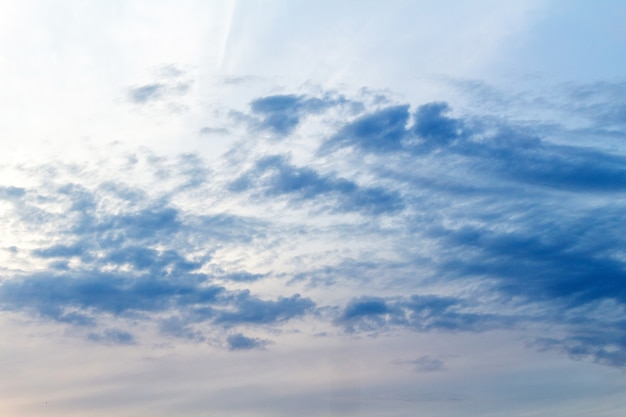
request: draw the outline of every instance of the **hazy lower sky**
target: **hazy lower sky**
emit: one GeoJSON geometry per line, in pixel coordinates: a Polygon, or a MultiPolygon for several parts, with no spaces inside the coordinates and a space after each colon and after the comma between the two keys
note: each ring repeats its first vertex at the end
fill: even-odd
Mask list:
{"type": "Polygon", "coordinates": [[[622,1],[110,1],[4,1],[0,5],[0,228],[0,415],[8,417],[244,417],[255,416],[620,417],[626,407],[626,4],[622,1]]]}

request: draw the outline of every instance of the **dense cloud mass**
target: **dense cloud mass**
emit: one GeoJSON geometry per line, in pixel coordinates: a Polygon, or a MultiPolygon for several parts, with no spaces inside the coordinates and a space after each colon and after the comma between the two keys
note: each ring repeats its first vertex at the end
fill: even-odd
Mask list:
{"type": "MultiPolygon", "coordinates": [[[[445,101],[420,104],[379,104],[329,93],[320,97],[303,94],[268,95],[251,100],[248,114],[239,110],[237,121],[247,121],[253,139],[243,139],[213,176],[196,155],[167,159],[146,155],[132,155],[122,169],[127,177],[143,163],[152,173],[147,185],[112,177],[87,181],[71,167],[60,167],[49,177],[44,166],[33,170],[40,185],[0,187],[0,197],[8,206],[13,228],[39,229],[40,237],[9,249],[16,266],[5,271],[0,291],[0,308],[83,329],[86,340],[108,344],[142,343],[130,321],[153,322],[162,336],[203,343],[217,333],[228,350],[271,349],[270,339],[244,336],[245,329],[268,330],[298,319],[323,322],[345,337],[361,333],[381,336],[388,332],[479,332],[520,329],[537,324],[558,328],[561,336],[539,337],[531,345],[618,367],[626,366],[626,325],[622,314],[626,301],[625,239],[620,230],[626,221],[622,195],[626,186],[626,156],[587,144],[563,144],[559,137],[571,133],[565,128],[529,128],[527,124],[481,114],[460,115],[445,101]],[[305,118],[329,125],[305,158],[282,151],[272,137],[293,141],[305,118]],[[350,289],[351,296],[339,300],[322,296],[318,289],[330,292],[350,289]],[[343,115],[349,106],[348,120],[331,119],[343,115]],[[271,134],[263,140],[253,137],[260,132],[271,134]],[[110,328],[110,317],[119,320],[110,328]],[[323,241],[324,251],[314,248],[323,241]]],[[[165,86],[153,84],[131,89],[131,99],[139,104],[158,99],[165,86]]],[[[443,370],[443,361],[425,356],[410,363],[421,372],[443,370]]],[[[596,103],[598,124],[622,110],[596,103]]]]}

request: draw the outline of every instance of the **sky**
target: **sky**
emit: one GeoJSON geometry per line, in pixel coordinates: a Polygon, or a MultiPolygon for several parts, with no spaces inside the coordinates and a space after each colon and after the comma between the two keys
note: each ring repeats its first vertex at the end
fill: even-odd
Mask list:
{"type": "Polygon", "coordinates": [[[626,1],[339,1],[34,1],[0,2],[0,229],[0,416],[87,417],[411,416],[618,417],[626,407],[626,69],[626,1]]]}

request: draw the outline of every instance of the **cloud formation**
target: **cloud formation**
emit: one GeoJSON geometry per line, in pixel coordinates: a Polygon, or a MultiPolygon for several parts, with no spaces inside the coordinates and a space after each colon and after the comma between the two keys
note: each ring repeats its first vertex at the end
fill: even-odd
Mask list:
{"type": "Polygon", "coordinates": [[[254,168],[248,171],[231,183],[230,190],[236,192],[251,190],[258,192],[262,190],[265,197],[270,198],[281,196],[290,196],[294,202],[299,202],[311,200],[323,203],[330,198],[329,206],[331,210],[342,211],[362,211],[372,214],[400,211],[404,205],[399,193],[383,189],[382,187],[374,187],[360,186],[353,181],[338,177],[332,174],[321,174],[312,168],[292,166],[284,156],[274,155],[257,160],[254,168]]]}
{"type": "Polygon", "coordinates": [[[354,121],[347,124],[324,144],[320,151],[325,153],[344,146],[354,146],[366,152],[388,152],[399,151],[404,147],[402,142],[406,135],[406,127],[409,117],[409,105],[392,106],[361,116],[354,121]]]}
{"type": "MultiPolygon", "coordinates": [[[[85,334],[89,340],[115,344],[139,343],[140,337],[129,327],[108,324],[108,318],[151,321],[163,336],[204,343],[217,331],[229,350],[265,348],[267,339],[244,336],[244,329],[283,328],[299,319],[320,321],[342,334],[380,335],[401,331],[424,333],[475,333],[493,331],[520,331],[533,324],[560,328],[559,336],[537,337],[532,346],[619,367],[625,366],[626,341],[620,313],[626,304],[626,266],[623,259],[624,238],[619,232],[625,213],[620,197],[626,183],[626,159],[618,152],[582,144],[564,144],[559,138],[570,130],[480,114],[458,114],[443,100],[412,106],[328,95],[284,94],[254,98],[243,118],[252,122],[249,143],[231,151],[219,171],[213,171],[196,155],[166,158],[132,156],[124,169],[130,172],[145,163],[154,177],[141,184],[120,178],[85,180],[74,168],[46,177],[44,168],[34,171],[41,185],[0,187],[0,196],[20,226],[43,230],[44,236],[28,244],[7,244],[7,254],[22,263],[0,285],[0,304],[3,310],[26,313],[68,326],[97,329],[85,334]],[[290,155],[276,149],[273,137],[257,138],[253,129],[291,140],[302,119],[326,112],[326,131],[306,157],[290,155]],[[333,111],[342,106],[356,104],[351,117],[333,111]],[[335,291],[344,295],[339,299],[328,296],[335,291]]],[[[423,369],[441,369],[441,363],[424,359],[423,369]]],[[[606,103],[597,104],[605,115],[612,112],[606,103]]]]}
{"type": "Polygon", "coordinates": [[[392,327],[404,327],[416,331],[468,331],[477,332],[502,328],[512,327],[518,319],[495,314],[483,314],[467,311],[467,302],[459,299],[429,295],[414,295],[408,298],[400,298],[391,300],[375,297],[363,297],[351,300],[337,319],[337,323],[345,327],[348,332],[353,332],[357,330],[371,331],[382,330],[392,327]]]}
{"type": "Polygon", "coordinates": [[[254,99],[250,104],[251,116],[253,117],[248,118],[253,129],[259,131],[269,131],[279,137],[283,137],[292,133],[300,123],[302,119],[307,116],[319,114],[333,107],[340,106],[358,106],[358,103],[351,102],[341,95],[337,96],[329,93],[321,97],[313,97],[305,95],[286,94],[270,95],[254,99]]]}
{"type": "Polygon", "coordinates": [[[262,349],[268,342],[264,340],[257,338],[251,338],[247,337],[240,333],[236,333],[227,337],[228,349],[232,351],[243,350],[258,349],[262,349]]]}
{"type": "Polygon", "coordinates": [[[161,95],[165,88],[163,84],[155,83],[132,88],[129,91],[131,100],[136,103],[141,104],[147,103],[148,101],[158,99],[161,95]]]}

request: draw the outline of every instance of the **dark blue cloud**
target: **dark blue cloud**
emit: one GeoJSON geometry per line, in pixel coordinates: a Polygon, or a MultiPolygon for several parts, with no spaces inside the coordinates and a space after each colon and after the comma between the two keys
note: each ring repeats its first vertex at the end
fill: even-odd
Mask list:
{"type": "Polygon", "coordinates": [[[392,311],[384,299],[376,297],[364,297],[351,300],[345,308],[340,316],[335,320],[335,324],[342,326],[349,332],[354,332],[355,330],[364,331],[376,331],[385,327],[391,315],[399,313],[396,311],[392,311]]]}
{"type": "Polygon", "coordinates": [[[431,146],[445,145],[461,136],[462,130],[462,124],[459,120],[450,118],[444,115],[450,110],[448,103],[443,102],[435,102],[419,106],[415,113],[414,117],[415,121],[413,130],[418,136],[422,138],[431,146]]]}
{"type": "Polygon", "coordinates": [[[184,306],[200,302],[209,303],[216,300],[224,288],[211,286],[200,286],[203,276],[190,276],[183,279],[174,280],[147,275],[136,277],[136,276],[90,271],[59,274],[42,273],[5,281],[0,288],[0,303],[4,309],[14,310],[31,309],[46,316],[50,316],[49,311],[77,308],[83,311],[93,311],[109,313],[117,315],[138,311],[163,311],[177,305],[184,306]]]}
{"type": "Polygon", "coordinates": [[[131,246],[118,250],[114,250],[109,253],[107,257],[108,261],[118,265],[131,264],[135,269],[140,270],[147,269],[157,264],[157,259],[159,255],[158,251],[148,248],[137,246],[131,246]]]}
{"type": "MultiPolygon", "coordinates": [[[[431,236],[439,242],[439,261],[436,267],[442,281],[459,280],[481,283],[492,298],[497,297],[500,304],[514,310],[522,306],[538,312],[529,321],[565,327],[565,337],[540,340],[538,347],[557,350],[577,359],[590,358],[596,362],[612,366],[626,366],[626,323],[620,313],[626,305],[626,264],[620,250],[625,244],[621,226],[626,220],[621,204],[602,204],[592,209],[577,206],[578,200],[566,200],[538,198],[532,202],[523,196],[509,196],[509,200],[517,201],[495,215],[486,216],[492,209],[487,205],[469,210],[464,219],[477,219],[479,214],[489,221],[481,227],[473,224],[455,229],[431,229],[431,236]]],[[[449,326],[458,327],[458,321],[449,317],[442,322],[439,318],[434,324],[439,328],[449,326]]],[[[476,319],[475,324],[484,321],[484,317],[464,317],[464,321],[476,319]]],[[[528,319],[518,316],[521,321],[528,319]]]]}
{"type": "MultiPolygon", "coordinates": [[[[29,221],[46,226],[53,224],[60,227],[58,232],[62,242],[32,250],[33,255],[50,260],[60,268],[73,258],[79,258],[82,263],[89,265],[97,271],[112,267],[131,266],[136,271],[149,270],[158,275],[167,270],[170,275],[183,274],[200,268],[209,258],[213,248],[225,244],[248,241],[261,234],[265,226],[258,220],[226,214],[200,215],[189,215],[170,205],[166,199],[152,203],[142,191],[108,182],[91,191],[74,184],[68,184],[58,187],[58,196],[68,208],[63,216],[39,209],[34,216],[20,207],[20,212],[29,221]],[[112,213],[103,211],[98,208],[102,201],[109,199],[111,193],[125,202],[129,208],[112,213]],[[204,256],[195,255],[193,260],[185,253],[199,236],[203,237],[204,256]]],[[[195,178],[195,159],[183,157],[178,162],[185,166],[180,169],[181,176],[190,178],[181,189],[203,181],[203,175],[198,174],[200,178],[195,178]]]]}
{"type": "Polygon", "coordinates": [[[566,146],[547,143],[537,138],[530,138],[510,128],[479,143],[469,141],[461,144],[450,151],[467,158],[477,173],[494,174],[510,180],[535,186],[547,187],[576,192],[606,192],[626,190],[626,158],[583,147],[566,146]]]}
{"type": "MultiPolygon", "coordinates": [[[[236,242],[246,242],[259,235],[263,224],[256,220],[225,214],[203,215],[188,215],[169,205],[167,200],[152,201],[141,191],[118,183],[106,182],[92,190],[73,183],[58,186],[46,200],[62,202],[67,208],[62,218],[41,208],[35,221],[47,227],[58,227],[55,237],[62,237],[61,242],[29,251],[36,257],[49,261],[49,271],[35,274],[18,274],[0,285],[0,309],[29,312],[45,319],[74,326],[90,326],[97,329],[102,316],[143,317],[153,313],[177,313],[159,323],[162,334],[200,341],[204,337],[191,326],[197,322],[223,323],[230,327],[251,322],[272,324],[274,320],[281,322],[305,313],[313,303],[307,299],[281,298],[277,301],[257,299],[247,291],[231,291],[213,284],[213,277],[197,272],[210,258],[213,247],[236,242]],[[127,203],[127,208],[111,212],[100,209],[102,201],[112,196],[127,203]],[[226,310],[234,313],[228,317],[226,310]]],[[[182,157],[176,161],[184,166],[179,169],[181,176],[190,176],[186,172],[198,162],[193,158],[182,157]]],[[[241,271],[227,279],[248,282],[263,276],[241,271]]],[[[113,334],[93,332],[89,339],[113,344],[113,334]]]]}
{"type": "Polygon", "coordinates": [[[626,190],[626,158],[619,157],[599,152],[572,147],[556,146],[547,146],[540,152],[527,152],[514,159],[512,154],[510,159],[502,162],[509,162],[507,168],[513,178],[545,186],[576,191],[598,191],[602,192],[626,190]]]}
{"type": "Polygon", "coordinates": [[[251,338],[247,337],[240,333],[239,333],[228,336],[227,339],[228,349],[232,351],[243,350],[259,349],[263,349],[268,343],[268,341],[257,338],[251,338]]]}
{"type": "Polygon", "coordinates": [[[179,219],[179,213],[177,209],[171,207],[159,208],[151,208],[140,211],[136,213],[119,215],[111,218],[111,223],[102,225],[101,229],[116,229],[123,232],[126,237],[139,239],[143,239],[153,237],[158,234],[171,234],[179,231],[182,225],[179,219]]]}
{"type": "Polygon", "coordinates": [[[394,152],[402,150],[404,146],[403,141],[407,135],[406,126],[409,119],[409,105],[398,105],[381,109],[373,113],[367,114],[358,118],[345,126],[336,134],[323,144],[320,149],[321,154],[330,152],[341,147],[352,146],[367,152],[394,152]]]}
{"type": "Polygon", "coordinates": [[[626,190],[626,157],[590,147],[555,144],[541,138],[542,128],[534,129],[522,125],[508,124],[500,120],[493,120],[488,117],[476,117],[466,120],[460,119],[439,121],[440,130],[434,129],[441,138],[437,140],[441,146],[447,145],[446,150],[450,154],[465,157],[469,168],[484,174],[496,174],[507,179],[528,184],[574,191],[594,191],[601,192],[626,190]],[[457,129],[458,134],[452,135],[452,129],[457,129]]]}
{"type": "Polygon", "coordinates": [[[74,256],[82,256],[86,249],[83,245],[61,245],[54,245],[46,248],[38,249],[33,250],[33,255],[44,258],[70,258],[74,256]]]}
{"type": "MultiPolygon", "coordinates": [[[[452,259],[441,265],[442,271],[453,272],[462,277],[475,276],[488,276],[496,278],[499,290],[511,296],[522,296],[532,300],[547,299],[561,302],[565,305],[576,306],[601,299],[612,298],[626,304],[626,264],[621,260],[612,256],[605,245],[615,238],[610,237],[598,247],[584,236],[576,238],[569,234],[556,232],[547,234],[538,229],[524,234],[520,232],[502,233],[466,227],[460,230],[446,232],[445,240],[460,250],[472,251],[475,256],[452,259]]],[[[591,238],[593,225],[589,225],[585,231],[591,238]]]]}
{"type": "Polygon", "coordinates": [[[342,326],[349,332],[362,331],[378,331],[388,329],[392,327],[402,327],[421,332],[437,330],[442,331],[468,331],[477,332],[502,328],[512,328],[515,324],[517,318],[494,314],[470,312],[467,301],[451,297],[414,295],[407,298],[397,298],[363,297],[351,300],[340,315],[335,319],[335,324],[342,326]]]}
{"type": "Polygon", "coordinates": [[[541,130],[534,130],[487,116],[451,118],[446,115],[451,109],[447,102],[433,102],[419,106],[414,115],[414,123],[411,129],[407,129],[409,114],[409,105],[391,106],[363,116],[343,127],[320,147],[319,153],[325,154],[343,147],[352,147],[363,152],[392,153],[420,156],[435,150],[442,152],[438,157],[443,158],[448,156],[463,157],[468,169],[480,174],[505,176],[512,180],[535,185],[578,191],[605,191],[626,190],[626,158],[587,147],[557,145],[540,138],[541,130]]]}
{"type": "Polygon", "coordinates": [[[369,316],[377,316],[386,314],[390,312],[389,308],[383,298],[369,297],[365,297],[359,299],[353,300],[347,305],[340,319],[342,322],[369,316]]]}
{"type": "MultiPolygon", "coordinates": [[[[96,212],[95,203],[92,193],[71,194],[71,206],[70,210],[76,212],[77,218],[71,225],[72,230],[67,230],[76,236],[89,235],[98,235],[100,240],[114,240],[118,241],[130,239],[141,240],[152,240],[161,238],[165,235],[169,235],[179,232],[183,227],[178,209],[168,206],[166,201],[157,205],[134,211],[124,211],[119,214],[112,215],[107,213],[103,215],[96,212]]],[[[135,201],[141,201],[142,195],[132,196],[135,201]]]]}
{"type": "Polygon", "coordinates": [[[250,189],[257,191],[261,189],[266,197],[273,197],[287,195],[296,200],[320,200],[324,204],[323,198],[334,198],[336,202],[332,207],[336,211],[361,211],[373,214],[377,214],[397,212],[403,208],[403,203],[399,193],[380,187],[368,187],[360,186],[354,182],[331,174],[323,175],[308,167],[296,167],[288,163],[283,156],[270,156],[257,161],[255,168],[247,172],[231,183],[230,190],[240,192],[250,189]]]}
{"type": "MultiPolygon", "coordinates": [[[[157,275],[168,274],[172,275],[181,274],[198,269],[208,257],[208,253],[203,260],[193,261],[182,255],[177,250],[169,249],[156,250],[148,246],[157,245],[169,246],[169,241],[176,236],[188,236],[190,227],[181,220],[178,210],[168,207],[150,208],[129,214],[123,213],[111,216],[99,216],[89,209],[79,210],[80,214],[76,221],[68,225],[68,229],[63,232],[75,242],[68,244],[58,244],[33,250],[33,255],[42,258],[51,258],[60,266],[74,257],[79,258],[83,264],[89,265],[96,270],[101,270],[108,265],[117,268],[130,265],[136,271],[150,270],[157,275]]],[[[211,219],[194,219],[195,222],[206,223],[211,227],[211,219]]],[[[218,215],[213,224],[225,221],[218,215]]],[[[228,235],[222,237],[228,240],[228,235]]]]}
{"type": "Polygon", "coordinates": [[[521,132],[519,128],[500,126],[492,136],[485,137],[479,142],[470,140],[464,141],[448,149],[452,153],[466,157],[476,172],[497,174],[510,180],[546,187],[570,190],[575,192],[586,191],[604,192],[626,190],[626,158],[596,150],[583,147],[557,145],[545,142],[535,136],[530,136],[521,132]]]}
{"type": "Polygon", "coordinates": [[[346,99],[340,96],[336,97],[327,96],[320,98],[301,95],[272,95],[256,99],[250,103],[252,113],[261,118],[255,125],[255,129],[265,130],[269,130],[279,136],[285,136],[293,132],[300,122],[301,118],[307,115],[320,113],[331,107],[349,103],[346,99]]]}
{"type": "Polygon", "coordinates": [[[304,97],[289,95],[279,95],[275,96],[270,96],[255,100],[251,104],[251,108],[252,112],[263,117],[260,123],[261,129],[270,129],[275,133],[281,135],[286,135],[292,132],[299,122],[300,105],[304,97]]]}
{"type": "MultiPolygon", "coordinates": [[[[56,193],[47,200],[64,202],[68,209],[60,220],[54,213],[38,214],[37,221],[60,228],[56,235],[64,238],[64,242],[31,250],[33,255],[51,262],[48,272],[29,274],[18,274],[0,285],[0,309],[28,312],[42,318],[73,326],[91,327],[97,330],[87,336],[91,340],[107,344],[133,343],[132,335],[118,331],[97,331],[104,314],[125,318],[146,318],[155,313],[172,315],[159,321],[159,330],[165,335],[199,341],[205,337],[193,327],[195,323],[207,323],[230,328],[242,324],[270,325],[284,322],[312,311],[314,304],[311,300],[297,296],[266,300],[251,295],[249,291],[232,291],[212,283],[213,277],[197,272],[210,257],[212,246],[248,241],[259,234],[261,221],[225,214],[191,216],[169,205],[166,200],[151,202],[143,192],[117,183],[107,182],[91,191],[77,184],[68,184],[57,187],[56,193]],[[112,213],[100,210],[102,200],[112,195],[128,203],[128,208],[112,213]]],[[[248,282],[263,276],[241,271],[228,279],[248,282]]],[[[188,168],[194,166],[195,159],[180,158],[180,175],[187,175],[188,168]]]]}
{"type": "Polygon", "coordinates": [[[29,311],[45,318],[74,325],[93,325],[102,312],[122,317],[130,317],[150,313],[176,311],[179,316],[161,321],[160,328],[166,334],[201,340],[201,335],[187,327],[193,323],[206,321],[226,327],[242,325],[268,325],[282,323],[312,312],[315,306],[314,302],[297,294],[290,297],[279,297],[275,300],[264,300],[254,296],[248,291],[231,291],[219,286],[210,285],[204,275],[189,275],[174,279],[169,277],[159,278],[149,275],[136,276],[86,271],[81,273],[51,274],[37,274],[5,281],[0,287],[0,309],[11,311],[29,311]]]}

